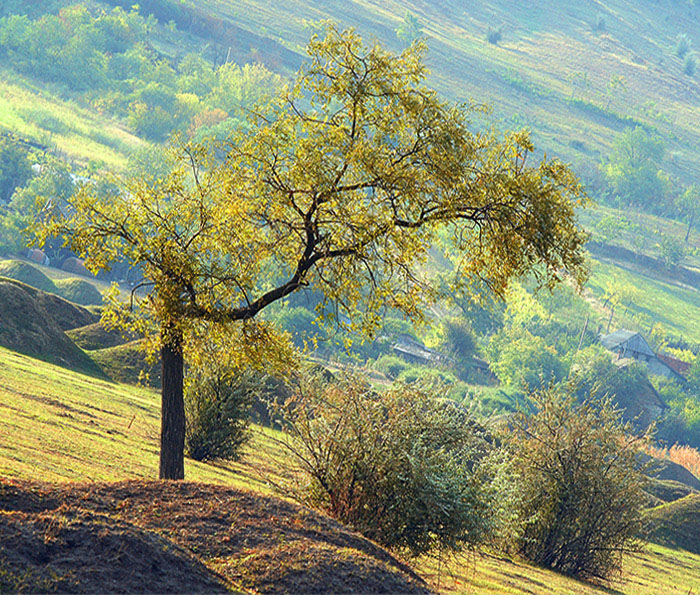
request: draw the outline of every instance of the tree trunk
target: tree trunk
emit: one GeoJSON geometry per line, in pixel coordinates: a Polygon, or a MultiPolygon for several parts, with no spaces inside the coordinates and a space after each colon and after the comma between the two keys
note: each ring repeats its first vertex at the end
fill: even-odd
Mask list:
{"type": "Polygon", "coordinates": [[[160,460],[160,479],[184,479],[184,454],[185,420],[183,387],[184,369],[184,361],[182,347],[182,336],[168,332],[164,332],[161,350],[162,370],[161,378],[162,382],[161,437],[160,460]]]}

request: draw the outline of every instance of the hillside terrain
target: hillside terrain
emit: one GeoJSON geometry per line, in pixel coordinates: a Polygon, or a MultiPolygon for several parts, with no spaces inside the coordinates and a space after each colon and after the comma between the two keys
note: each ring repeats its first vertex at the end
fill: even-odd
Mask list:
{"type": "MultiPolygon", "coordinates": [[[[0,4],[0,422],[0,592],[70,591],[305,592],[448,592],[543,595],[695,593],[700,591],[700,156],[699,3],[695,0],[583,0],[573,5],[548,0],[530,5],[501,1],[281,0],[274,4],[253,0],[9,0],[0,4]],[[402,298],[403,286],[387,284],[382,303],[371,301],[372,330],[362,335],[351,316],[359,307],[331,290],[338,312],[328,311],[325,290],[305,282],[250,314],[259,325],[227,327],[236,344],[215,332],[192,339],[189,328],[170,346],[148,257],[135,266],[124,243],[65,246],[37,230],[81,211],[78,196],[121,206],[113,227],[99,228],[99,208],[87,207],[82,225],[96,223],[94,238],[117,236],[138,218],[134,196],[156,201],[128,242],[144,240],[157,259],[184,244],[183,271],[212,256],[214,242],[188,253],[208,232],[207,199],[225,204],[228,224],[234,195],[189,194],[178,185],[159,203],[156,177],[163,183],[169,167],[166,146],[192,140],[203,150],[188,155],[197,189],[221,161],[235,169],[230,134],[241,131],[240,145],[266,127],[255,120],[306,60],[306,44],[327,19],[357,30],[364,40],[399,52],[420,39],[426,42],[427,85],[449,101],[472,106],[467,128],[508,136],[508,131],[528,129],[535,146],[530,165],[552,156],[569,163],[590,199],[533,228],[533,238],[571,227],[555,244],[558,250],[576,233],[574,219],[588,234],[589,275],[583,289],[574,281],[587,275],[577,259],[537,270],[529,260],[496,299],[483,256],[472,286],[460,285],[463,256],[439,230],[415,273],[439,295],[424,324],[415,323],[416,302],[402,298]],[[650,531],[642,546],[577,579],[529,563],[523,545],[549,494],[585,494],[570,476],[533,499],[535,509],[524,507],[527,455],[514,465],[507,437],[565,393],[572,416],[599,407],[584,431],[607,419],[617,438],[592,440],[611,447],[612,463],[629,455],[628,482],[639,481],[625,509],[640,523],[624,535],[635,545],[642,525],[650,531]],[[158,481],[160,423],[167,409],[156,390],[161,386],[161,360],[145,357],[143,331],[154,319],[122,331],[108,327],[110,298],[153,305],[161,339],[185,370],[186,482],[158,481]],[[373,489],[381,476],[376,500],[404,497],[430,524],[433,509],[452,510],[452,503],[435,507],[417,480],[466,509],[465,485],[475,490],[470,512],[481,520],[448,543],[431,528],[435,556],[378,538],[349,514],[373,489]],[[386,471],[354,469],[350,449],[334,461],[341,421],[314,435],[326,420],[320,407],[300,426],[286,425],[314,399],[316,375],[326,383],[321,400],[359,394],[350,418],[365,421],[358,404],[376,403],[378,426],[362,426],[355,436],[368,464],[383,449],[397,476],[398,496],[386,471]],[[456,450],[399,439],[421,424],[405,402],[395,409],[410,422],[394,435],[383,430],[395,406],[380,404],[395,388],[426,393],[437,417],[454,415],[460,433],[483,429],[481,449],[456,450]],[[221,457],[206,449],[233,426],[238,421],[243,445],[221,457]],[[324,471],[315,476],[310,460],[324,460],[341,481],[340,493],[327,488],[324,471]],[[621,448],[652,426],[653,435],[642,451],[621,448]],[[550,292],[537,282],[543,269],[559,282],[550,292]],[[311,446],[305,463],[295,459],[305,436],[311,446]],[[293,392],[297,400],[267,411],[266,398],[280,403],[293,392]],[[189,440],[199,431],[205,448],[197,452],[189,440]],[[298,391],[285,382],[300,373],[298,391]]],[[[194,284],[215,289],[207,304],[256,302],[235,274],[236,260],[268,224],[270,192],[261,191],[261,212],[225,229],[241,246],[222,256],[219,281],[208,264],[172,295],[196,303],[194,284]]],[[[251,287],[275,286],[288,261],[267,265],[261,243],[244,268],[264,264],[251,287]]],[[[367,261],[368,278],[348,268],[358,297],[385,274],[367,261]]],[[[277,248],[294,236],[295,224],[283,224],[277,248]]],[[[591,474],[590,486],[598,480],[599,461],[589,452],[591,474]]],[[[509,244],[507,234],[494,234],[494,254],[509,244]]],[[[395,113],[385,110],[387,136],[394,134],[395,113]]],[[[331,162],[322,152],[302,174],[331,162]]],[[[584,533],[593,525],[592,513],[574,526],[584,533]]],[[[449,191],[459,166],[447,159],[449,191]]],[[[352,233],[380,215],[353,224],[346,210],[352,233]]],[[[425,440],[451,434],[428,428],[425,440]]],[[[554,439],[571,432],[561,419],[554,439]]],[[[271,195],[278,191],[275,152],[271,195]]]]}
{"type": "MultiPolygon", "coordinates": [[[[563,595],[610,593],[609,588],[580,582],[502,555],[469,552],[441,562],[434,558],[414,561],[410,568],[371,543],[319,514],[270,496],[270,485],[285,473],[285,456],[269,437],[274,430],[255,427],[253,441],[240,461],[208,464],[187,460],[188,483],[150,482],[157,469],[158,396],[150,390],[105,382],[0,349],[3,380],[0,390],[0,477],[0,530],[3,545],[0,584],[3,590],[108,590],[162,590],[185,583],[189,592],[209,592],[228,589],[256,592],[339,590],[423,592],[427,590],[473,593],[551,594],[552,589],[563,595]]],[[[700,555],[651,544],[641,554],[628,557],[622,577],[611,584],[615,592],[633,595],[694,592],[699,586],[700,555]]],[[[664,543],[670,544],[672,516],[659,512],[659,518],[669,518],[664,530],[664,543]]],[[[685,499],[667,507],[685,510],[685,499]]]]}

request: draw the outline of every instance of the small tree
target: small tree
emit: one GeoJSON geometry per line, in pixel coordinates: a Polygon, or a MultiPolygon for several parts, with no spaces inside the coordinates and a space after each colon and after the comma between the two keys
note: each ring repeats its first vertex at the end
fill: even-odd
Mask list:
{"type": "Polygon", "coordinates": [[[292,475],[297,481],[281,487],[288,493],[307,505],[321,510],[385,546],[418,555],[437,549],[453,550],[485,540],[492,528],[488,512],[490,495],[488,485],[480,476],[477,463],[491,447],[482,432],[465,411],[451,401],[432,398],[427,390],[398,383],[378,394],[355,375],[346,375],[338,380],[316,379],[301,384],[296,393],[278,413],[286,433],[280,444],[290,453],[294,465],[292,475]]]}
{"type": "Polygon", "coordinates": [[[691,52],[687,54],[684,60],[683,67],[683,71],[687,76],[692,77],[695,73],[697,69],[697,61],[694,53],[691,52]]]}
{"type": "Polygon", "coordinates": [[[623,554],[636,550],[640,543],[643,526],[642,515],[645,503],[644,477],[639,468],[638,451],[646,438],[632,435],[630,426],[621,423],[619,414],[607,400],[578,403],[572,393],[573,386],[552,386],[530,396],[534,413],[521,413],[515,417],[505,439],[512,454],[512,466],[517,472],[516,505],[522,526],[516,545],[522,555],[537,563],[574,576],[606,578],[620,569],[623,554]]]}
{"type": "Polygon", "coordinates": [[[681,59],[685,57],[690,50],[692,46],[691,42],[686,33],[681,33],[677,35],[674,50],[677,56],[681,59]]]}
{"type": "Polygon", "coordinates": [[[416,41],[423,35],[423,29],[415,15],[407,11],[401,24],[397,27],[396,32],[397,38],[407,46],[416,41]]]}
{"type": "Polygon", "coordinates": [[[700,215],[700,185],[694,184],[687,188],[677,199],[677,205],[681,212],[683,217],[688,225],[685,236],[685,243],[688,244],[690,233],[697,220],[700,215]]]}

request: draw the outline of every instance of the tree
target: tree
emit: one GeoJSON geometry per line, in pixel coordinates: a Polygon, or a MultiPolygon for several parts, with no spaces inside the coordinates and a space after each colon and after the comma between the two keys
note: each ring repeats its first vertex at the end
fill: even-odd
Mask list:
{"type": "Polygon", "coordinates": [[[691,230],[700,214],[700,185],[694,184],[685,189],[684,193],[679,196],[677,200],[677,204],[684,218],[688,225],[685,237],[685,243],[688,243],[691,230]]]}
{"type": "Polygon", "coordinates": [[[621,423],[618,412],[605,400],[586,401],[579,404],[572,393],[574,386],[549,387],[531,396],[534,413],[522,413],[514,418],[505,439],[512,454],[512,467],[518,472],[515,481],[516,509],[523,525],[517,543],[520,553],[534,562],[574,576],[606,578],[620,567],[623,554],[636,549],[640,542],[643,525],[643,513],[646,500],[644,477],[639,468],[638,453],[645,439],[631,434],[630,427],[621,423]]]}
{"type": "Polygon", "coordinates": [[[304,287],[324,295],[317,312],[344,326],[340,313],[348,314],[351,327],[371,335],[380,323],[382,306],[392,308],[411,318],[421,318],[426,305],[437,296],[420,267],[441,230],[465,256],[458,269],[463,286],[481,276],[496,293],[503,294],[511,278],[532,271],[541,285],[554,286],[566,269],[579,280],[584,279],[583,232],[576,227],[574,206],[582,201],[582,189],[572,172],[557,160],[545,160],[531,168],[525,162],[533,147],[526,131],[499,138],[492,132],[471,132],[468,119],[477,109],[448,105],[423,84],[425,46],[418,42],[396,56],[375,45],[366,48],[354,30],[340,31],[329,24],[326,37],[314,36],[307,47],[310,59],[287,90],[265,110],[251,115],[250,132],[233,135],[222,163],[203,146],[186,146],[174,157],[169,175],[126,180],[120,192],[102,198],[88,185],[72,199],[69,218],[54,217],[43,229],[43,237],[60,234],[94,272],[123,257],[141,269],[150,294],[138,302],[157,328],[163,364],[161,478],[183,477],[184,412],[182,403],[183,351],[190,328],[200,321],[211,326],[225,326],[252,347],[275,337],[271,327],[255,319],[267,306],[304,287]]]}
{"type": "Polygon", "coordinates": [[[620,93],[626,91],[627,89],[626,79],[622,75],[613,74],[609,80],[606,86],[606,90],[607,100],[605,108],[607,110],[613,98],[620,93]]]}
{"type": "Polygon", "coordinates": [[[407,11],[403,20],[396,30],[396,34],[399,40],[403,42],[407,46],[416,41],[423,35],[423,29],[418,20],[414,15],[407,11]]]}
{"type": "Polygon", "coordinates": [[[15,140],[2,137],[0,140],[0,201],[5,202],[9,201],[16,188],[21,187],[32,177],[32,171],[27,155],[27,151],[15,140]]]}
{"type": "Polygon", "coordinates": [[[608,161],[604,164],[603,169],[612,190],[625,205],[632,205],[649,206],[653,204],[661,205],[669,191],[669,183],[660,169],[660,164],[664,154],[664,144],[661,138],[650,134],[640,127],[621,133],[615,140],[608,161]]]}

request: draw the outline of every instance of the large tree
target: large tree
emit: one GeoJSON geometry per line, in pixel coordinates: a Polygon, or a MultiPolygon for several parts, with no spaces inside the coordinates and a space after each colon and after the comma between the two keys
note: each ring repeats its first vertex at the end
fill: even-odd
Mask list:
{"type": "Polygon", "coordinates": [[[224,327],[261,350],[273,334],[255,318],[269,305],[304,287],[324,294],[323,316],[347,314],[355,328],[370,334],[380,321],[382,307],[392,307],[415,319],[438,293],[424,276],[428,250],[442,233],[464,257],[459,264],[459,284],[482,278],[492,290],[502,294],[511,278],[532,271],[543,285],[556,284],[563,269],[582,277],[584,235],[575,225],[574,206],[583,197],[577,178],[559,161],[545,159],[532,168],[525,163],[533,147],[526,132],[504,135],[473,131],[469,119],[481,110],[447,104],[425,85],[424,44],[416,43],[397,56],[376,45],[366,46],[355,32],[328,26],[325,36],[313,36],[308,46],[309,61],[273,104],[251,116],[250,132],[232,137],[223,152],[192,146],[182,148],[168,175],[126,180],[119,191],[105,198],[88,185],[72,199],[68,218],[54,218],[46,227],[46,234],[60,234],[96,271],[123,257],[140,268],[151,291],[139,302],[158,327],[163,370],[162,393],[161,478],[183,478],[183,347],[193,326],[224,327]]]}

